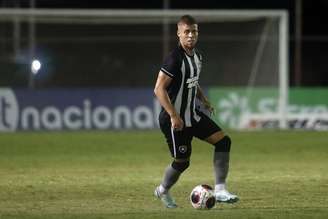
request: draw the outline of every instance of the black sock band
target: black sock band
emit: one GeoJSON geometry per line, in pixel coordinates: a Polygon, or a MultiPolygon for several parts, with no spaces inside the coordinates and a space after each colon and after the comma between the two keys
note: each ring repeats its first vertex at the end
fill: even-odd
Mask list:
{"type": "Polygon", "coordinates": [[[189,166],[190,162],[188,161],[181,162],[173,161],[171,165],[172,167],[172,168],[181,173],[185,171],[189,166]]]}
{"type": "Polygon", "coordinates": [[[215,148],[215,152],[230,152],[231,146],[231,140],[229,136],[224,136],[221,140],[214,144],[215,148]]]}

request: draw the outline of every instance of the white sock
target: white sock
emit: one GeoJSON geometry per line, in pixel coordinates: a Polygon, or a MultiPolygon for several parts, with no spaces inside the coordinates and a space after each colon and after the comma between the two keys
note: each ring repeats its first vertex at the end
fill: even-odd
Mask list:
{"type": "Polygon", "coordinates": [[[159,192],[162,194],[169,192],[161,185],[163,184],[160,184],[158,188],[159,188],[159,192]]]}
{"type": "Polygon", "coordinates": [[[215,187],[215,192],[218,192],[226,189],[226,184],[224,183],[220,184],[216,184],[215,187]]]}

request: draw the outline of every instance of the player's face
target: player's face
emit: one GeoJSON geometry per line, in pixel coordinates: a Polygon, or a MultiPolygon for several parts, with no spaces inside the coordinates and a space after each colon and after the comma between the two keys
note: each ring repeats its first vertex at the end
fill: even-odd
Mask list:
{"type": "Polygon", "coordinates": [[[198,36],[198,26],[197,24],[189,25],[185,24],[182,24],[178,25],[178,30],[177,34],[179,38],[180,43],[184,48],[189,49],[193,49],[195,46],[197,42],[198,36]]]}

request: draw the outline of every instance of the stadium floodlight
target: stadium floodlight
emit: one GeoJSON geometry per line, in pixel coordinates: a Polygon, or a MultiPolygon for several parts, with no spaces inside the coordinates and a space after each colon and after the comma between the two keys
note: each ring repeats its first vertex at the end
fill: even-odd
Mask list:
{"type": "Polygon", "coordinates": [[[36,75],[41,68],[41,66],[42,66],[40,61],[36,59],[32,61],[31,66],[31,70],[34,75],[36,75]]]}

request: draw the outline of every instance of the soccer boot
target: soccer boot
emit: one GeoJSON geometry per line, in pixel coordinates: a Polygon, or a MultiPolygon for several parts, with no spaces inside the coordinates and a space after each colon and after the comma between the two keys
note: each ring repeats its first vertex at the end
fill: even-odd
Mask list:
{"type": "Polygon", "coordinates": [[[238,201],[239,200],[238,196],[230,193],[226,190],[220,190],[222,191],[215,192],[215,197],[217,202],[230,203],[234,203],[238,201]]]}
{"type": "Polygon", "coordinates": [[[163,204],[164,204],[166,208],[176,208],[177,206],[174,200],[170,195],[169,193],[160,193],[159,189],[157,186],[154,192],[155,197],[156,197],[161,200],[163,204]]]}

